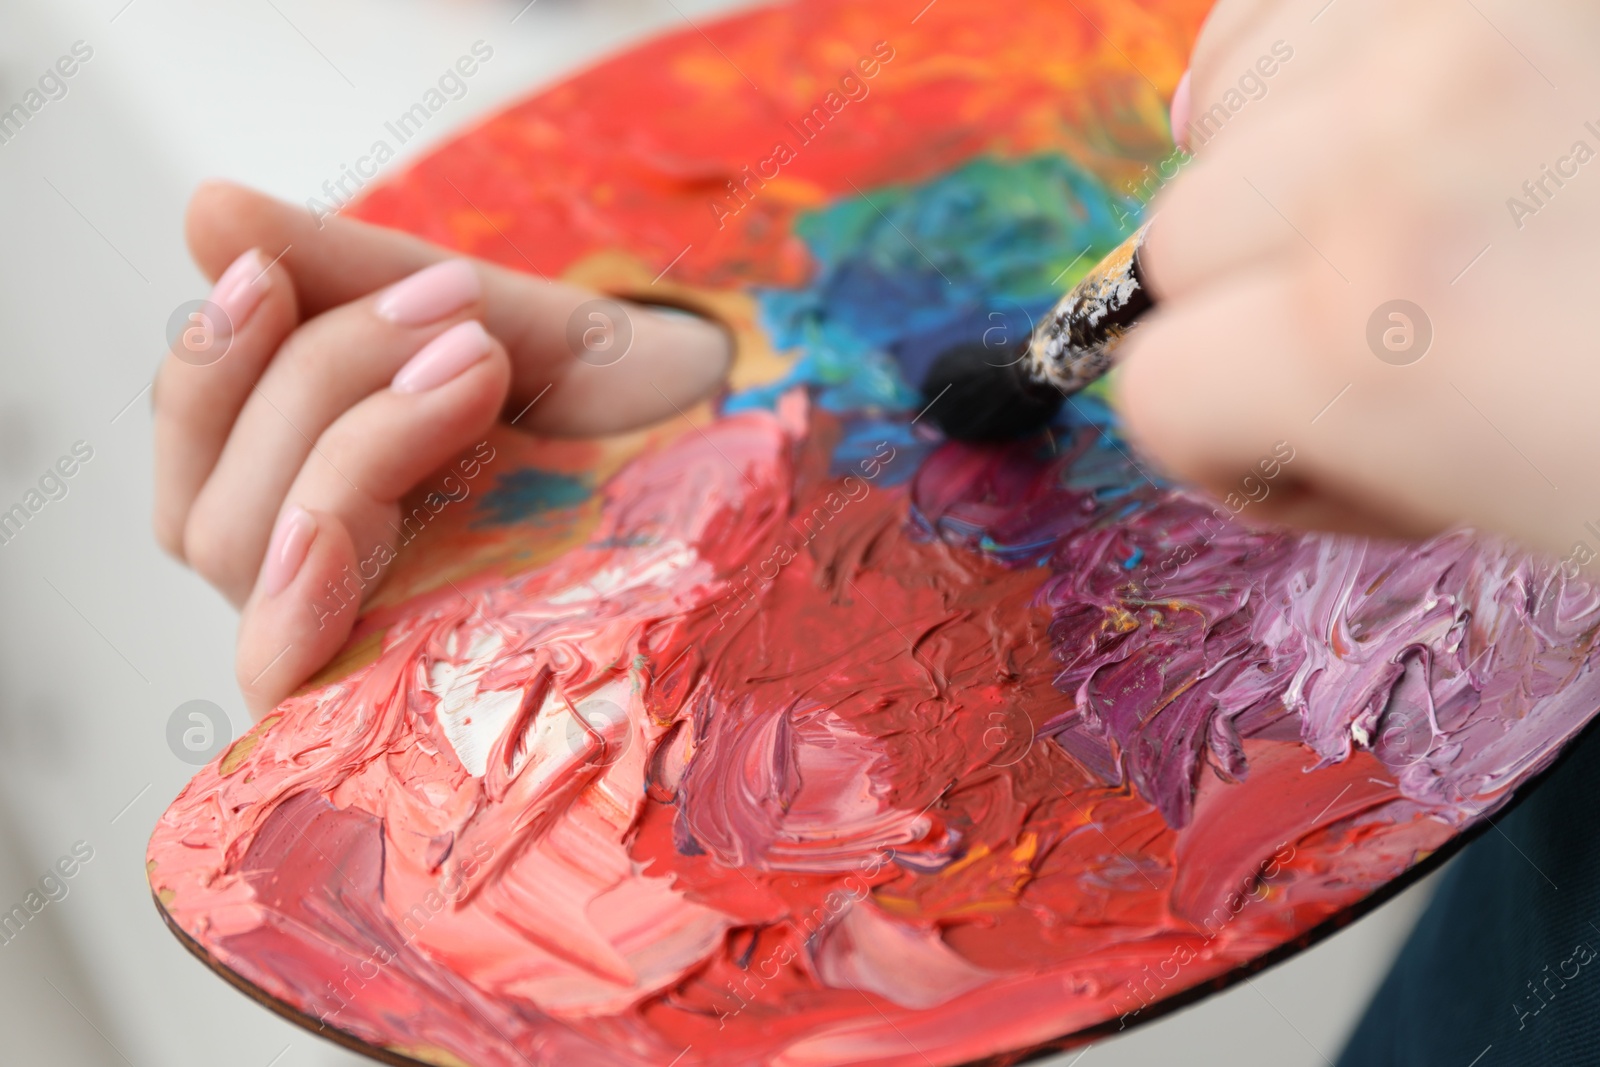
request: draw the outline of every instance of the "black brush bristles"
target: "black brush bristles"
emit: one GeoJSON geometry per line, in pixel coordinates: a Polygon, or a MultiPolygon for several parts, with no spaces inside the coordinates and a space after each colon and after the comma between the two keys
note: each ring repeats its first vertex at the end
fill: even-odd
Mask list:
{"type": "Polygon", "coordinates": [[[998,442],[1016,439],[1038,432],[1053,420],[1065,398],[1055,387],[1029,380],[1023,370],[1025,348],[998,351],[979,342],[963,342],[944,350],[932,363],[920,387],[927,416],[951,438],[973,442],[998,442]]]}

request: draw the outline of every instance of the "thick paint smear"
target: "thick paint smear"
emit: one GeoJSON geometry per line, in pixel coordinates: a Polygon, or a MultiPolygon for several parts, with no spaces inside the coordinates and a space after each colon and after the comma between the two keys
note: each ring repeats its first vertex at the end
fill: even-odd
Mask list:
{"type": "Polygon", "coordinates": [[[1016,327],[1119,238],[1120,184],[1161,153],[1161,101],[1125,58],[1171,87],[1204,4],[1009,3],[944,0],[929,13],[810,0],[661,40],[510,109],[371,197],[362,213],[517,267],[587,277],[607,250],[631,249],[640,286],[683,249],[677,293],[749,309],[745,376],[717,412],[614,446],[495,441],[509,463],[474,500],[444,514],[389,587],[409,590],[363,617],[353,658],[198,775],[163,818],[150,844],[151,882],[172,918],[227,968],[327,1025],[433,1064],[955,1064],[1054,1042],[1093,1025],[1139,1022],[1157,1001],[1213,980],[1351,907],[1506,801],[1600,706],[1593,656],[1600,604],[1541,563],[1460,532],[1418,547],[1254,532],[1211,504],[1141,475],[1095,396],[1078,397],[1045,439],[993,450],[943,443],[919,419],[908,384],[941,341],[1016,327]],[[734,216],[706,202],[879,39],[896,51],[858,100],[734,216]],[[762,74],[766,94],[745,94],[728,62],[762,74]]]}
{"type": "Polygon", "coordinates": [[[1079,429],[1056,455],[940,446],[902,486],[882,481],[903,456],[887,442],[846,477],[829,473],[840,424],[790,393],[777,410],[734,415],[634,463],[606,487],[602,521],[585,548],[518,578],[483,581],[391,628],[382,659],[339,683],[291,701],[243,759],[205,771],[168,814],[152,848],[174,908],[230,965],[268,990],[370,1040],[444,1048],[469,1063],[514,1064],[531,1049],[629,1062],[762,1063],[961,1062],[1142,1009],[1145,1001],[1209,979],[1285,940],[1411,865],[1551,755],[1600,695],[1572,640],[1600,616],[1593,603],[1526,613],[1542,571],[1502,550],[1445,537],[1417,553],[1345,540],[1272,538],[1234,528],[1163,601],[1132,597],[1127,558],[1196,543],[1193,501],[1153,489],[1131,517],[1070,479],[1098,430],[1079,429]],[[1411,754],[1397,744],[1421,715],[1439,735],[1411,754]],[[1020,543],[1045,546],[1043,564],[1004,559],[1020,543]]]}

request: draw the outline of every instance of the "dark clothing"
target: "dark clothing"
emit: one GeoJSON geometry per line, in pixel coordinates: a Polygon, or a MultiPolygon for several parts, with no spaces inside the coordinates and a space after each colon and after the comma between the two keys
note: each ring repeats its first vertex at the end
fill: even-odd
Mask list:
{"type": "Polygon", "coordinates": [[[1590,730],[1548,779],[1469,847],[1442,879],[1437,893],[1374,998],[1341,1058],[1341,1067],[1565,1067],[1600,1063],[1600,770],[1600,731],[1590,730]]]}

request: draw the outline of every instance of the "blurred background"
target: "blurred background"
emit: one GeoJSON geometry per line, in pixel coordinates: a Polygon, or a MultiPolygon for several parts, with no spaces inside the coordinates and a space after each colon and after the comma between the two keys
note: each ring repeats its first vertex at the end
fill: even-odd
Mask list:
{"type": "MultiPolygon", "coordinates": [[[[0,945],[0,1030],[5,1062],[144,1067],[350,1067],[363,1061],[257,1007],[189,956],[163,926],[149,897],[142,859],[151,825],[193,771],[193,754],[169,742],[169,724],[199,708],[224,741],[250,726],[231,674],[235,614],[219,595],[159,552],[150,534],[150,386],[172,311],[208,288],[185,254],[180,225],[189,191],[205,176],[229,176],[298,203],[316,195],[452,62],[482,38],[495,56],[385,172],[499,105],[646,36],[700,24],[740,5],[732,0],[230,0],[0,0],[0,113],[17,103],[62,56],[77,56],[76,71],[20,129],[0,126],[0,513],[23,500],[61,456],[93,455],[0,547],[0,913],[23,901],[62,856],[91,856],[28,924],[0,945]]],[[[1188,1010],[1051,1062],[1132,1065],[1181,1061],[1286,1067],[1329,1064],[1429,891],[1425,883],[1310,952],[1188,1010]]]]}

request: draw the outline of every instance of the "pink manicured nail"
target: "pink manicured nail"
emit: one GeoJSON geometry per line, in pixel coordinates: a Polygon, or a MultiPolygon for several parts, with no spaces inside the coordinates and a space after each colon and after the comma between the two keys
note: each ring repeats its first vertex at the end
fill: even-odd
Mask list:
{"type": "Polygon", "coordinates": [[[291,506],[279,519],[273,532],[261,574],[263,592],[268,596],[277,595],[289,585],[301,567],[316,533],[316,520],[300,506],[291,506]]]}
{"type": "Polygon", "coordinates": [[[423,392],[445,384],[489,354],[492,341],[478,321],[466,321],[449,329],[427,344],[398,371],[390,384],[394,392],[409,394],[423,392]]]}
{"type": "Polygon", "coordinates": [[[476,270],[465,260],[449,260],[426,268],[392,285],[377,300],[375,310],[379,316],[397,325],[415,327],[435,322],[479,299],[482,290],[476,270]]]}
{"type": "Polygon", "coordinates": [[[209,299],[225,311],[234,332],[241,328],[257,307],[271,284],[264,273],[268,265],[257,249],[250,249],[237,258],[218,279],[209,299]]]}
{"type": "Polygon", "coordinates": [[[1182,76],[1175,90],[1170,107],[1169,120],[1173,141],[1178,148],[1188,150],[1188,128],[1190,116],[1190,72],[1186,70],[1182,76]]]}

